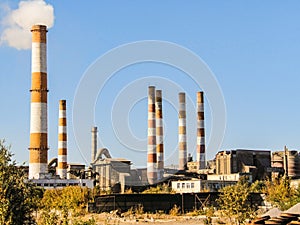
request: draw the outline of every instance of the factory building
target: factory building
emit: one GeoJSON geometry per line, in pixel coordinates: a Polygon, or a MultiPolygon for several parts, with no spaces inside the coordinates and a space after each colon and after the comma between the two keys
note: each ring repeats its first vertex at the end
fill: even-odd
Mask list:
{"type": "Polygon", "coordinates": [[[280,173],[284,174],[293,179],[300,178],[300,156],[298,151],[294,150],[289,150],[285,147],[285,151],[277,151],[272,153],[272,167],[277,169],[275,173],[274,174],[280,173]]]}
{"type": "Polygon", "coordinates": [[[216,154],[216,174],[219,175],[223,174],[246,173],[250,173],[253,180],[262,180],[271,175],[268,171],[271,166],[271,152],[268,150],[252,150],[236,149],[238,150],[221,151],[216,154]]]}

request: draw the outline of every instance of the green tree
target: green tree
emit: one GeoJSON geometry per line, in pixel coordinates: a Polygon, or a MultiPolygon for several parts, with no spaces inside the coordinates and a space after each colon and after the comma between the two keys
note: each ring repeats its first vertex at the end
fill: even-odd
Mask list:
{"type": "Polygon", "coordinates": [[[223,215],[230,220],[230,224],[238,224],[242,223],[247,219],[251,218],[254,214],[254,210],[250,204],[248,200],[248,199],[250,192],[250,187],[248,182],[243,176],[236,185],[228,186],[221,189],[219,197],[217,201],[221,210],[222,215],[223,215]]]}
{"type": "Polygon", "coordinates": [[[297,189],[291,186],[291,183],[289,178],[284,177],[281,177],[277,178],[272,181],[266,181],[266,186],[264,190],[266,195],[266,200],[270,202],[273,205],[281,209],[281,210],[285,210],[291,207],[297,203],[300,202],[300,188],[297,189]]]}
{"type": "Polygon", "coordinates": [[[37,208],[39,195],[42,193],[36,189],[33,184],[27,181],[24,171],[16,166],[16,162],[12,160],[12,155],[9,150],[9,147],[5,146],[5,142],[2,140],[0,140],[0,203],[0,224],[7,225],[31,224],[34,222],[33,211],[37,208]]]}
{"type": "MultiPolygon", "coordinates": [[[[38,222],[44,225],[47,221],[61,221],[60,224],[67,225],[71,219],[70,215],[75,216],[79,214],[84,214],[86,210],[86,206],[90,198],[92,198],[90,192],[88,188],[84,188],[77,186],[69,186],[62,189],[52,189],[46,190],[44,194],[42,199],[40,208],[41,216],[38,222]],[[48,214],[48,212],[52,212],[53,215],[48,214]]],[[[47,223],[52,224],[50,223],[57,224],[53,222],[47,222],[47,223]]]]}

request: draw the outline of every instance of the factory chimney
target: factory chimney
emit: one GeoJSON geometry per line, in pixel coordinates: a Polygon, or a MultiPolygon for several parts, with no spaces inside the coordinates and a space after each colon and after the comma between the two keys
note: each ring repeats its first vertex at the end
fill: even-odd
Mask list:
{"type": "Polygon", "coordinates": [[[178,132],[179,142],[179,165],[178,169],[181,170],[186,170],[187,168],[187,150],[186,131],[186,108],[185,93],[181,93],[183,92],[179,93],[179,128],[178,132]]]}
{"type": "Polygon", "coordinates": [[[66,179],[67,177],[67,130],[66,111],[66,100],[60,100],[59,103],[59,117],[58,132],[59,130],[58,137],[58,160],[57,175],[59,175],[61,179],[66,179]]]}
{"type": "Polygon", "coordinates": [[[92,164],[95,160],[95,159],[97,152],[97,131],[98,133],[97,127],[92,127],[92,131],[91,129],[92,134],[91,147],[91,162],[92,164]]]}
{"type": "Polygon", "coordinates": [[[48,172],[47,164],[48,160],[48,155],[47,112],[47,95],[48,91],[47,86],[47,52],[46,39],[47,27],[43,25],[34,25],[31,30],[32,34],[32,68],[31,97],[30,131],[30,144],[29,149],[30,153],[29,166],[29,179],[36,179],[40,178],[40,174],[48,172]]]}
{"type": "Polygon", "coordinates": [[[162,91],[160,90],[156,90],[156,95],[155,100],[156,98],[155,104],[156,124],[156,146],[157,160],[158,180],[162,179],[163,178],[164,168],[164,155],[163,136],[163,123],[162,104],[162,91]]]}
{"type": "Polygon", "coordinates": [[[148,89],[148,143],[147,164],[147,176],[149,184],[154,184],[157,180],[157,165],[156,144],[156,130],[155,109],[155,87],[153,86],[149,86],[148,89]]]}
{"type": "Polygon", "coordinates": [[[205,133],[204,114],[204,101],[203,92],[197,92],[197,154],[196,158],[197,164],[197,169],[205,169],[206,165],[205,152],[205,133]]]}

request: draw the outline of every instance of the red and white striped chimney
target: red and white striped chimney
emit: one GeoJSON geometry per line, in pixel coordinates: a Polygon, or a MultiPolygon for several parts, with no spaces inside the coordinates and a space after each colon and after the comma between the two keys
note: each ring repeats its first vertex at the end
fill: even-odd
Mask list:
{"type": "Polygon", "coordinates": [[[204,114],[204,101],[203,92],[197,92],[197,154],[196,158],[197,156],[196,162],[197,160],[197,165],[198,169],[205,169],[206,165],[205,152],[205,133],[204,114]]]}
{"type": "Polygon", "coordinates": [[[162,179],[163,178],[164,168],[164,154],[163,135],[163,122],[162,103],[162,91],[160,90],[156,90],[156,94],[155,99],[156,99],[155,103],[156,119],[156,146],[157,160],[158,180],[162,179]]]}
{"type": "Polygon", "coordinates": [[[67,177],[67,128],[66,109],[66,100],[60,100],[59,103],[59,112],[58,137],[58,160],[57,175],[59,175],[61,179],[66,179],[67,177]]]}
{"type": "Polygon", "coordinates": [[[157,167],[156,142],[156,130],[155,109],[155,87],[153,86],[149,86],[148,89],[148,144],[147,165],[147,176],[149,184],[153,184],[156,183],[157,179],[157,167]]]}
{"type": "Polygon", "coordinates": [[[48,91],[47,86],[47,48],[46,39],[47,27],[43,25],[34,25],[31,30],[32,34],[32,64],[31,71],[32,69],[31,93],[30,128],[30,142],[29,151],[30,155],[29,162],[29,179],[36,179],[40,178],[40,173],[48,173],[48,137],[47,114],[47,95],[48,91]]]}
{"type": "Polygon", "coordinates": [[[186,170],[187,168],[187,150],[186,131],[186,108],[185,93],[181,93],[183,92],[179,93],[179,128],[178,132],[179,142],[179,165],[178,169],[181,170],[186,170]]]}

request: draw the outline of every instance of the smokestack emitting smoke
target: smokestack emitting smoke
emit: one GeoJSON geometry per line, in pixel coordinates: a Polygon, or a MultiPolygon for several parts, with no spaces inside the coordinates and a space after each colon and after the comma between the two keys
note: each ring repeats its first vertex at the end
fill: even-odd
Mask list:
{"type": "Polygon", "coordinates": [[[93,163],[95,159],[97,152],[97,127],[92,127],[92,131],[91,129],[92,134],[91,149],[91,163],[93,163]]]}
{"type": "Polygon", "coordinates": [[[157,180],[157,167],[156,142],[156,130],[155,109],[155,87],[153,86],[149,86],[148,89],[148,144],[147,165],[147,176],[149,184],[154,184],[157,180]]]}
{"type": "Polygon", "coordinates": [[[58,139],[58,162],[57,175],[59,175],[61,179],[66,179],[67,177],[67,128],[66,109],[66,100],[60,100],[59,103],[59,117],[58,132],[59,130],[58,139]]]}
{"type": "Polygon", "coordinates": [[[197,92],[197,160],[196,158],[198,169],[205,169],[206,160],[205,159],[205,133],[204,114],[204,101],[203,92],[197,92]]]}
{"type": "Polygon", "coordinates": [[[185,170],[187,167],[187,150],[186,131],[186,108],[185,93],[179,93],[179,128],[178,132],[179,142],[179,170],[185,170]]]}
{"type": "Polygon", "coordinates": [[[4,29],[1,35],[0,40],[0,44],[6,44],[19,50],[31,48],[31,37],[30,30],[31,26],[36,24],[45,25],[49,28],[53,27],[54,21],[54,11],[53,6],[49,5],[43,0],[29,0],[27,1],[21,1],[19,4],[17,9],[13,10],[9,9],[7,15],[1,22],[4,29]]]}
{"type": "Polygon", "coordinates": [[[48,133],[47,122],[47,95],[48,91],[47,86],[47,52],[46,39],[47,27],[43,25],[34,25],[31,30],[32,34],[32,70],[31,97],[31,104],[30,127],[30,145],[29,149],[30,151],[29,174],[29,179],[39,178],[40,173],[47,173],[48,171],[47,165],[48,159],[48,138],[47,131],[48,133]]]}
{"type": "Polygon", "coordinates": [[[162,91],[160,90],[156,90],[156,95],[155,99],[156,99],[155,105],[156,117],[156,142],[157,150],[156,148],[157,158],[157,164],[158,176],[158,180],[162,179],[163,178],[164,166],[164,155],[163,136],[163,123],[162,104],[162,91]]]}

